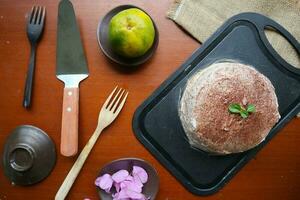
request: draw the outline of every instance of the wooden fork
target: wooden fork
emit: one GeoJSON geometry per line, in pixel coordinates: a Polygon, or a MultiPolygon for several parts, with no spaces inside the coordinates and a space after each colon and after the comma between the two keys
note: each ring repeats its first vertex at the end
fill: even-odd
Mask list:
{"type": "Polygon", "coordinates": [[[120,112],[125,103],[128,93],[123,89],[117,86],[112,92],[107,99],[103,105],[100,111],[98,119],[98,123],[97,128],[80,154],[77,159],[64,181],[57,193],[54,200],[62,200],[66,197],[74,182],[82,167],[90,152],[97,140],[103,129],[110,125],[116,118],[120,112]]]}

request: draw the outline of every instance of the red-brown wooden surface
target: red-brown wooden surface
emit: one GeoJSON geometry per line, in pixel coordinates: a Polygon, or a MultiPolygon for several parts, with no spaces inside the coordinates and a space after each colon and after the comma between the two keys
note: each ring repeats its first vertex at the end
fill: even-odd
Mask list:
{"type": "MultiPolygon", "coordinates": [[[[129,157],[137,157],[147,160],[157,169],[160,179],[160,187],[157,199],[162,200],[217,199],[300,199],[300,119],[294,119],[248,164],[219,192],[209,197],[198,197],[188,192],[138,141],[133,134],[131,123],[133,114],[138,105],[146,98],[201,45],[181,30],[171,21],[165,18],[166,12],[172,0],[77,0],[72,0],[80,27],[81,33],[89,68],[90,76],[80,84],[79,150],[81,150],[95,129],[100,107],[112,89],[117,85],[127,88],[130,92],[128,100],[120,115],[114,123],[104,131],[91,153],[69,194],[68,199],[98,198],[94,184],[95,178],[100,168],[106,163],[118,158],[129,157]],[[160,40],[158,48],[152,60],[135,71],[130,73],[118,69],[108,61],[100,51],[96,40],[96,31],[100,17],[117,5],[129,3],[136,5],[144,9],[151,14],[157,25],[160,35],[160,40]]],[[[0,200],[23,199],[53,199],[56,193],[76,158],[69,158],[59,155],[63,85],[55,76],[56,60],[56,30],[58,1],[48,0],[35,1],[31,0],[0,0],[0,130],[0,146],[2,154],[5,138],[17,125],[28,124],[34,125],[46,131],[56,144],[57,152],[57,163],[50,176],[40,183],[29,187],[12,186],[1,170],[0,177],[0,200]],[[33,4],[46,5],[47,13],[45,31],[42,39],[38,47],[32,109],[26,111],[22,106],[24,83],[29,59],[30,49],[26,34],[26,21],[25,16],[33,4]]]]}

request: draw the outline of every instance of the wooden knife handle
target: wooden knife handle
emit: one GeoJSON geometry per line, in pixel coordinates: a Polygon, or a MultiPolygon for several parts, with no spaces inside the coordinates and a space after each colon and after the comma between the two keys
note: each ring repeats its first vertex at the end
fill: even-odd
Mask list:
{"type": "Polygon", "coordinates": [[[76,88],[64,88],[63,101],[62,119],[61,140],[61,154],[65,156],[73,156],[77,153],[78,147],[78,123],[79,101],[79,89],[78,87],[76,88]]]}

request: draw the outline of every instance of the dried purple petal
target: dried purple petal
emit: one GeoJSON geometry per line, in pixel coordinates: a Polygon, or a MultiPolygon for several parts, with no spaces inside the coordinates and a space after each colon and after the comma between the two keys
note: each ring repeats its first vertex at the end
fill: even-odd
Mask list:
{"type": "Polygon", "coordinates": [[[126,194],[127,194],[129,198],[133,199],[137,199],[141,200],[145,199],[145,196],[141,193],[130,190],[126,190],[126,194]]]}
{"type": "Polygon", "coordinates": [[[142,183],[140,178],[138,176],[134,176],[133,181],[135,184],[136,186],[137,184],[137,186],[142,188],[143,187],[143,183],[142,183]]]}
{"type": "Polygon", "coordinates": [[[112,195],[113,200],[149,200],[150,198],[151,197],[146,197],[142,193],[143,183],[146,183],[148,179],[148,175],[146,171],[142,168],[138,166],[133,166],[133,169],[131,174],[131,176],[127,170],[120,170],[113,174],[112,176],[108,174],[104,174],[103,176],[99,177],[95,180],[95,185],[99,186],[102,189],[109,193],[112,186],[112,185],[116,188],[116,193],[112,195]]]}
{"type": "Polygon", "coordinates": [[[128,186],[129,189],[137,192],[142,192],[143,184],[138,181],[135,181],[131,182],[128,186]]]}
{"type": "Polygon", "coordinates": [[[148,175],[146,171],[142,168],[138,166],[133,166],[133,168],[132,173],[133,177],[138,177],[142,183],[146,183],[148,179],[148,175]]]}
{"type": "Polygon", "coordinates": [[[128,181],[122,181],[120,184],[120,188],[123,189],[127,187],[127,182],[130,182],[128,181]]]}
{"type": "Polygon", "coordinates": [[[150,197],[146,197],[144,196],[143,198],[139,199],[129,199],[132,200],[150,200],[152,198],[150,197]]]}
{"type": "Polygon", "coordinates": [[[105,174],[102,176],[97,178],[95,182],[96,185],[107,192],[108,193],[109,193],[112,186],[113,182],[111,175],[107,174],[105,174]]]}
{"type": "Polygon", "coordinates": [[[116,190],[116,192],[119,192],[121,188],[120,185],[120,183],[118,183],[114,182],[113,184],[116,190]]]}
{"type": "Polygon", "coordinates": [[[144,197],[140,199],[130,199],[133,200],[150,200],[151,199],[150,195],[149,197],[146,197],[144,194],[144,197]]]}
{"type": "Polygon", "coordinates": [[[98,186],[99,186],[99,185],[101,178],[102,177],[97,177],[97,179],[95,181],[95,185],[98,186]]]}
{"type": "Polygon", "coordinates": [[[125,180],[130,181],[134,180],[133,179],[133,176],[129,175],[128,175],[125,180]]]}
{"type": "Polygon", "coordinates": [[[112,175],[113,182],[114,181],[118,183],[123,182],[121,181],[127,180],[125,179],[129,176],[129,172],[126,170],[120,170],[118,171],[112,175]]]}
{"type": "Polygon", "coordinates": [[[142,189],[143,185],[138,184],[134,181],[124,181],[120,183],[121,189],[122,190],[131,190],[135,192],[141,193],[142,191],[142,189]]]}
{"type": "Polygon", "coordinates": [[[125,190],[121,190],[121,191],[112,195],[113,199],[114,200],[126,200],[126,199],[130,200],[129,196],[128,195],[125,190]]]}

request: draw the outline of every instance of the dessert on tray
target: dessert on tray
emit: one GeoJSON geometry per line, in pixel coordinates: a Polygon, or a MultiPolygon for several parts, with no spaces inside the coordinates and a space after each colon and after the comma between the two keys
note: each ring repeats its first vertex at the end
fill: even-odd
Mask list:
{"type": "Polygon", "coordinates": [[[219,62],[211,65],[192,76],[188,81],[180,102],[179,109],[179,114],[183,127],[191,145],[202,150],[218,154],[226,154],[242,152],[251,149],[263,141],[280,117],[275,89],[269,79],[252,67],[244,64],[233,62],[219,62]]]}

